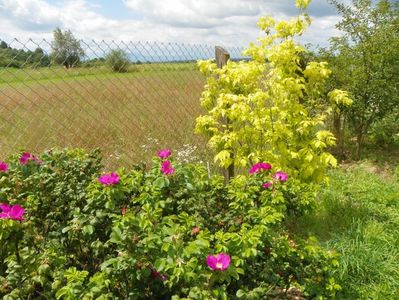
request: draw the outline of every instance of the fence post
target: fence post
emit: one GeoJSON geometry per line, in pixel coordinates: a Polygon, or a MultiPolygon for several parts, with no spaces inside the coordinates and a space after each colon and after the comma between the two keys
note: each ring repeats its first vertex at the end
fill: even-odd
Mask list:
{"type": "Polygon", "coordinates": [[[227,62],[230,57],[230,55],[226,50],[219,46],[216,46],[215,49],[215,55],[216,61],[218,68],[222,68],[223,66],[227,64],[227,62]]]}
{"type": "MultiPolygon", "coordinates": [[[[228,60],[230,59],[230,55],[226,50],[219,46],[215,46],[215,55],[216,63],[218,68],[222,68],[226,65],[228,60]]],[[[234,155],[233,153],[229,154],[231,155],[230,157],[233,162],[231,164],[227,169],[227,179],[229,180],[234,177],[235,170],[234,163],[234,155]]],[[[226,125],[229,125],[230,121],[227,117],[226,121],[226,125]]]]}

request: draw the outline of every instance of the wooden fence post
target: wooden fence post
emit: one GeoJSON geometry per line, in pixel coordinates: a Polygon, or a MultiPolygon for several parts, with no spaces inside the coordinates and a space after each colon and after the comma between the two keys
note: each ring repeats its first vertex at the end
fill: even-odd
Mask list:
{"type": "MultiPolygon", "coordinates": [[[[215,46],[215,55],[216,63],[218,68],[222,68],[226,65],[228,60],[230,59],[230,55],[226,50],[219,46],[215,46]]],[[[234,177],[235,170],[234,163],[234,155],[232,152],[230,157],[233,162],[227,169],[227,179],[229,180],[234,177]]],[[[229,125],[230,121],[227,117],[226,123],[229,125]]]]}
{"type": "Polygon", "coordinates": [[[230,56],[230,55],[226,50],[219,46],[216,46],[215,49],[215,55],[216,61],[218,68],[221,68],[226,65],[228,60],[229,60],[230,56]]]}

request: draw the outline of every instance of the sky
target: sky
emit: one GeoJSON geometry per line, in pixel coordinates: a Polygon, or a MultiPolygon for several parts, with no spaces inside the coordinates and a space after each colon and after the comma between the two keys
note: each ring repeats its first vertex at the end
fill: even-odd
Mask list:
{"type": "MultiPolygon", "coordinates": [[[[42,39],[51,40],[53,30],[57,27],[64,29],[70,29],[76,37],[83,39],[127,41],[147,41],[221,45],[230,46],[245,46],[261,35],[256,23],[262,15],[271,15],[278,19],[286,19],[299,13],[295,7],[295,0],[107,0],[0,0],[0,39],[8,41],[14,38],[24,41],[29,39],[38,40],[42,39]]],[[[328,46],[328,37],[340,35],[334,25],[338,22],[339,18],[334,8],[324,0],[313,0],[308,9],[312,18],[312,24],[308,30],[300,39],[301,43],[323,46],[328,46]]]]}

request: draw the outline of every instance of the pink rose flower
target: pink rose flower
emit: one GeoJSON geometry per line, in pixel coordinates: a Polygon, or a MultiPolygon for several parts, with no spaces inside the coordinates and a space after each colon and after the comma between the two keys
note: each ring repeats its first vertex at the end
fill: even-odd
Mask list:
{"type": "Polygon", "coordinates": [[[229,267],[231,260],[230,256],[227,254],[221,253],[217,255],[208,255],[206,260],[207,264],[211,269],[216,270],[224,271],[225,270],[229,267]]]}
{"type": "Polygon", "coordinates": [[[22,165],[26,165],[29,161],[33,161],[37,162],[38,165],[42,164],[42,161],[40,160],[35,156],[28,152],[24,152],[21,156],[19,160],[20,164],[22,165]]]}
{"type": "Polygon", "coordinates": [[[7,172],[9,168],[8,164],[2,161],[0,163],[0,172],[7,172]]]}
{"type": "Polygon", "coordinates": [[[19,161],[21,165],[23,165],[27,164],[31,157],[31,154],[27,152],[24,152],[20,158],[19,161]]]}
{"type": "Polygon", "coordinates": [[[280,171],[278,171],[274,176],[274,178],[280,181],[280,182],[284,182],[288,180],[288,174],[284,172],[280,171]]]}
{"type": "Polygon", "coordinates": [[[268,189],[274,184],[271,182],[265,182],[262,186],[263,188],[268,189]]]}
{"type": "Polygon", "coordinates": [[[25,219],[22,217],[25,211],[20,205],[10,205],[5,203],[1,203],[3,204],[0,204],[0,209],[1,207],[2,211],[0,214],[0,218],[7,219],[17,220],[21,221],[25,219]]]}
{"type": "Polygon", "coordinates": [[[273,167],[268,163],[262,162],[260,162],[255,164],[250,168],[249,173],[252,174],[257,173],[263,170],[269,170],[273,167]]]}
{"type": "Polygon", "coordinates": [[[171,162],[169,160],[165,160],[167,161],[162,162],[161,168],[161,172],[166,175],[170,175],[174,173],[175,169],[171,166],[171,162]]]}
{"type": "Polygon", "coordinates": [[[99,177],[98,180],[101,184],[108,186],[111,185],[115,185],[119,183],[120,179],[120,178],[117,173],[113,172],[111,173],[107,173],[99,177]]]}
{"type": "Polygon", "coordinates": [[[164,159],[168,158],[171,154],[171,150],[167,149],[163,149],[158,152],[158,157],[162,158],[160,159],[164,159]]]}

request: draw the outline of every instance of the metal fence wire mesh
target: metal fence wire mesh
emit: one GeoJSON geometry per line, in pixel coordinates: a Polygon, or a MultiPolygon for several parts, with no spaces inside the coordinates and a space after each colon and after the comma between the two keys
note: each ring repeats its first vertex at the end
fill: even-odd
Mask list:
{"type": "MultiPolygon", "coordinates": [[[[201,114],[199,99],[206,80],[197,69],[196,61],[200,59],[213,59],[215,55],[215,47],[208,45],[191,45],[174,43],[79,41],[80,53],[72,51],[56,50],[52,41],[43,40],[37,41],[22,41],[15,39],[0,42],[0,159],[18,150],[38,152],[55,147],[78,147],[87,149],[100,148],[103,154],[105,164],[114,166],[123,165],[149,159],[157,149],[168,147],[175,150],[181,160],[188,160],[200,155],[199,151],[204,148],[204,141],[193,133],[195,118],[201,114]]],[[[225,47],[232,59],[242,59],[242,47],[225,47]]]]}

